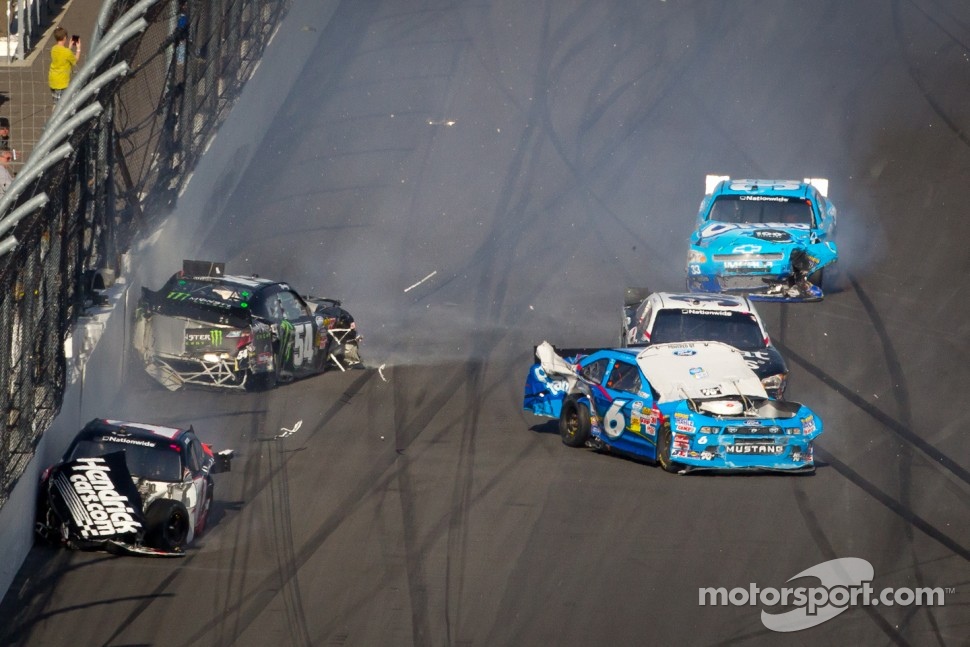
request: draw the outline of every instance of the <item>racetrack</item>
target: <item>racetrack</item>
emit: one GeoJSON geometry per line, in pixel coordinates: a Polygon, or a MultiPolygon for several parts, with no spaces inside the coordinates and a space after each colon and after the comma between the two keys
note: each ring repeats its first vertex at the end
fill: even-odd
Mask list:
{"type": "MultiPolygon", "coordinates": [[[[180,560],[136,559],[35,548],[0,608],[0,645],[435,645],[858,644],[966,645],[970,624],[970,443],[966,437],[970,307],[961,292],[970,267],[966,190],[970,169],[970,6],[960,0],[790,0],[719,2],[640,0],[430,2],[415,0],[345,0],[304,25],[287,19],[257,75],[272,75],[277,64],[303,67],[276,118],[247,132],[219,133],[255,144],[259,152],[219,211],[205,214],[207,233],[193,250],[199,258],[226,260],[229,271],[285,279],[302,292],[342,298],[363,332],[366,370],[324,375],[260,394],[166,392],[137,371],[104,415],[195,427],[204,441],[238,450],[232,473],[216,477],[216,508],[209,532],[180,560]],[[609,346],[616,341],[624,288],[682,289],[687,241],[708,172],[743,177],[827,177],[838,211],[844,288],[816,304],[759,306],[771,334],[793,370],[787,397],[809,404],[825,421],[815,476],[676,477],[649,465],[563,446],[554,426],[521,410],[522,388],[535,342],[609,346]],[[875,590],[943,586],[946,604],[854,607],[819,626],[788,634],[771,632],[761,622],[761,606],[699,606],[698,588],[813,586],[818,582],[788,579],[821,562],[847,556],[872,562],[875,590]],[[272,50],[293,39],[316,39],[307,62],[274,59],[272,50]]],[[[166,273],[179,269],[181,258],[168,258],[166,273]]],[[[182,202],[183,214],[205,208],[182,202]]]]}

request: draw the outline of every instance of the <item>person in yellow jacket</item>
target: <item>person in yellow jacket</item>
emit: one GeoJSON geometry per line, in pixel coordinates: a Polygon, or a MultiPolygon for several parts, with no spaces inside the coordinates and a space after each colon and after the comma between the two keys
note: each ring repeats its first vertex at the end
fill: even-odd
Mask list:
{"type": "Polygon", "coordinates": [[[53,33],[56,42],[51,51],[51,63],[49,73],[49,83],[52,93],[52,98],[55,103],[60,99],[63,92],[69,85],[73,68],[77,65],[81,52],[80,40],[77,36],[73,37],[69,46],[67,45],[68,33],[63,27],[57,27],[53,33]]]}

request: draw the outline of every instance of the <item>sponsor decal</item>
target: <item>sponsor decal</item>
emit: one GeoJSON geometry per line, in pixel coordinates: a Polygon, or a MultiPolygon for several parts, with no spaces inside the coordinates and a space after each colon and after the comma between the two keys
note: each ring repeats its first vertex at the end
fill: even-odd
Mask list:
{"type": "Polygon", "coordinates": [[[644,420],[643,416],[644,412],[642,401],[634,401],[631,410],[631,417],[629,429],[634,432],[639,434],[644,420]]]}
{"type": "Polygon", "coordinates": [[[708,377],[708,373],[701,367],[693,367],[687,372],[696,379],[703,379],[708,377]]]}
{"type": "Polygon", "coordinates": [[[53,486],[67,507],[78,534],[83,540],[94,540],[135,533],[145,528],[139,498],[125,464],[124,453],[118,452],[101,457],[79,459],[60,467],[53,477],[53,486]]]}
{"type": "Polygon", "coordinates": [[[784,445],[752,444],[735,444],[733,445],[725,445],[725,451],[730,454],[757,455],[780,455],[784,449],[784,445]]]}
{"type": "Polygon", "coordinates": [[[792,238],[790,234],[784,231],[771,229],[764,229],[753,232],[753,237],[763,240],[774,242],[789,242],[792,238]]]}
{"type": "Polygon", "coordinates": [[[191,295],[188,293],[180,292],[176,292],[172,291],[174,292],[169,292],[166,296],[167,299],[175,300],[179,301],[188,299],[191,295]]]}
{"type": "Polygon", "coordinates": [[[710,310],[690,309],[685,308],[681,309],[681,313],[687,315],[705,315],[703,316],[711,315],[729,317],[733,316],[730,311],[710,310]]]}
{"type": "Polygon", "coordinates": [[[773,202],[787,202],[792,201],[790,198],[778,196],[743,195],[737,199],[744,201],[773,202]]]}
{"type": "Polygon", "coordinates": [[[281,363],[285,364],[292,354],[292,346],[290,342],[294,332],[294,325],[287,320],[280,321],[279,327],[280,345],[282,350],[281,363]]]}
{"type": "Polygon", "coordinates": [[[692,433],[695,431],[695,425],[693,420],[687,414],[681,413],[674,413],[674,420],[675,430],[679,432],[692,433]]]}
{"type": "Polygon", "coordinates": [[[548,391],[554,395],[567,392],[568,387],[568,382],[565,380],[553,380],[549,378],[547,374],[541,366],[542,365],[536,365],[534,369],[534,375],[541,383],[545,384],[548,391]]]}
{"type": "Polygon", "coordinates": [[[736,254],[755,254],[761,252],[762,248],[760,245],[745,244],[743,245],[735,246],[731,251],[731,253],[736,254]]]}
{"type": "Polygon", "coordinates": [[[97,442],[103,443],[104,442],[112,442],[148,447],[154,447],[155,443],[151,441],[124,437],[120,436],[102,436],[97,439],[97,442]]]}
{"type": "Polygon", "coordinates": [[[697,354],[695,350],[689,349],[681,349],[673,351],[673,355],[678,356],[693,356],[697,354]]]}
{"type": "Polygon", "coordinates": [[[800,420],[802,426],[802,430],[803,434],[808,435],[814,433],[816,430],[815,418],[813,414],[808,416],[800,420]]]}
{"type": "Polygon", "coordinates": [[[213,329],[209,331],[210,342],[214,346],[218,346],[222,344],[223,338],[223,329],[213,329]]]}

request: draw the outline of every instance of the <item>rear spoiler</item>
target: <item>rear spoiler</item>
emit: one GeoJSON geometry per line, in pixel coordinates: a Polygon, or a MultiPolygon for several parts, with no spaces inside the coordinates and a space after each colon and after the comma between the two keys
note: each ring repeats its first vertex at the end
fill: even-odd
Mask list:
{"type": "Polygon", "coordinates": [[[183,260],[183,264],[182,273],[187,277],[197,279],[222,278],[225,274],[225,262],[190,260],[183,260]]]}
{"type": "MultiPolygon", "coordinates": [[[[556,354],[565,359],[570,358],[577,358],[587,356],[606,347],[576,347],[572,348],[560,347],[553,345],[553,349],[556,353],[556,354]]],[[[538,344],[533,347],[533,357],[536,357],[536,352],[538,348],[538,344]]]]}

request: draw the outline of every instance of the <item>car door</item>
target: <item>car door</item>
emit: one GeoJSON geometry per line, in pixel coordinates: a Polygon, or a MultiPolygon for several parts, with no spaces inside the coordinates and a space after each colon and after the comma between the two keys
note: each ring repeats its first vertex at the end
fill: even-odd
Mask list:
{"type": "Polygon", "coordinates": [[[205,455],[201,443],[194,433],[186,432],[182,439],[182,453],[184,458],[185,470],[183,481],[186,486],[184,503],[191,517],[191,524],[194,531],[202,516],[209,512],[204,508],[208,505],[209,489],[208,473],[205,469],[205,455]]]}
{"type": "Polygon", "coordinates": [[[659,414],[654,407],[654,397],[647,382],[633,359],[614,358],[598,389],[592,389],[598,415],[593,428],[593,433],[616,450],[653,460],[656,455],[656,443],[659,414]]]}
{"type": "Polygon", "coordinates": [[[268,297],[269,303],[270,318],[276,326],[279,343],[279,362],[282,370],[298,376],[315,371],[315,325],[309,309],[301,297],[286,286],[282,286],[278,291],[268,297]]]}

